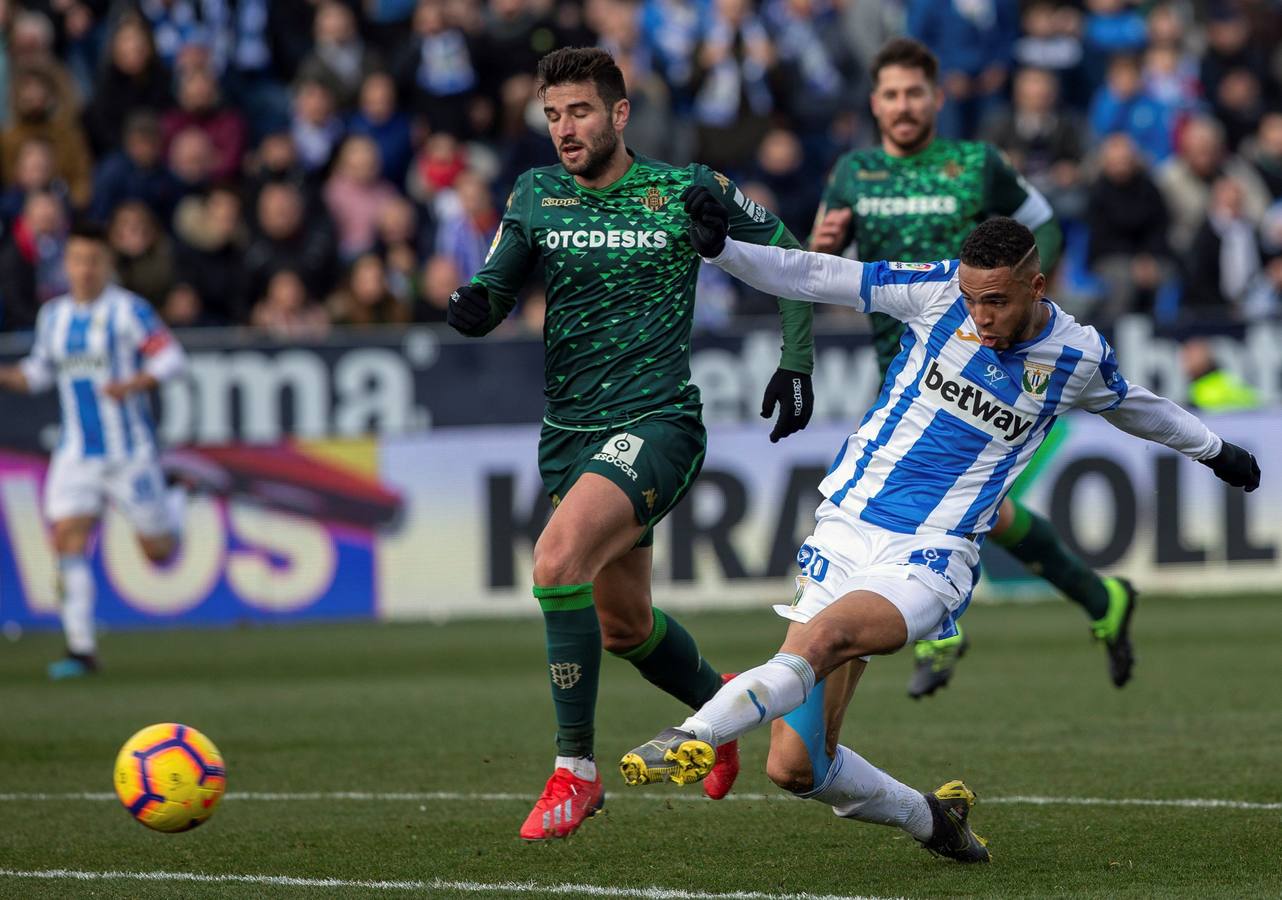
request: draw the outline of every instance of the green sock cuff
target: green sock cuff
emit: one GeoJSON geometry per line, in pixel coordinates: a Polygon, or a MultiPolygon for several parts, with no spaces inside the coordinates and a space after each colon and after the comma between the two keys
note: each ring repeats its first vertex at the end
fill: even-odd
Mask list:
{"type": "Polygon", "coordinates": [[[569,611],[593,607],[592,583],[585,584],[552,586],[533,586],[533,594],[544,612],[569,611]]]}
{"type": "Polygon", "coordinates": [[[1015,515],[1011,526],[995,538],[999,545],[1008,548],[1020,543],[1028,534],[1033,524],[1033,515],[1017,501],[1011,501],[1015,511],[1015,515]]]}
{"type": "Polygon", "coordinates": [[[629,650],[621,652],[611,651],[612,655],[634,663],[646,659],[655,649],[666,635],[668,626],[666,616],[657,606],[653,611],[653,626],[651,634],[639,645],[629,650]]]}

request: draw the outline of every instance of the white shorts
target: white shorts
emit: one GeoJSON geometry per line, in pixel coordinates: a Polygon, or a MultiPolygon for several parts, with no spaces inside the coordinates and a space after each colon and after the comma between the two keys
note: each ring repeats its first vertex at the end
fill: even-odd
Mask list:
{"type": "Polygon", "coordinates": [[[101,458],[78,459],[55,454],[50,466],[45,485],[44,507],[47,518],[52,521],[84,516],[101,517],[108,498],[123,513],[137,533],[145,537],[157,537],[177,531],[167,504],[165,479],[158,463],[150,459],[110,462],[101,458]]]}
{"type": "Polygon", "coordinates": [[[920,640],[935,640],[956,635],[955,621],[965,609],[978,576],[979,545],[962,537],[939,534],[917,535],[895,533],[851,517],[826,499],[818,509],[816,530],[803,544],[796,557],[802,573],[796,578],[797,590],[791,605],[774,605],[775,611],[783,617],[803,624],[841,597],[856,590],[874,591],[898,607],[907,625],[908,645],[920,640]]]}

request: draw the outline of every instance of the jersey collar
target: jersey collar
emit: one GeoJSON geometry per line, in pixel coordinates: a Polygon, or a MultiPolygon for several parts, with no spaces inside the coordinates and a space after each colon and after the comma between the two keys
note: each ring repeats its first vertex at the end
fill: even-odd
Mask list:
{"type": "Polygon", "coordinates": [[[1047,338],[1053,331],[1057,315],[1057,308],[1055,304],[1044,298],[1041,302],[1046,304],[1049,308],[1049,315],[1046,323],[1041,331],[1031,339],[1011,345],[1003,354],[1018,353],[1028,349],[1047,338]]]}
{"type": "Polygon", "coordinates": [[[639,159],[633,151],[629,150],[627,152],[632,161],[629,167],[619,179],[607,186],[597,189],[587,187],[580,184],[574,176],[567,173],[570,181],[576,190],[595,196],[605,196],[613,193],[624,187],[633,180],[639,169],[639,159]]]}

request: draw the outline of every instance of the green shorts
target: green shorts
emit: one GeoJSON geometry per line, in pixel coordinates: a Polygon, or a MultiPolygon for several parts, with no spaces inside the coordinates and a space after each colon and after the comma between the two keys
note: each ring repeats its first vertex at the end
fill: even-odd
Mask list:
{"type": "Polygon", "coordinates": [[[706,448],[706,431],[697,412],[665,411],[650,415],[627,425],[589,431],[564,429],[544,422],[539,445],[539,466],[543,483],[555,507],[582,474],[590,472],[606,477],[625,491],[633,506],[637,522],[647,528],[636,546],[650,546],[653,542],[653,528],[687,493],[703,464],[706,448]]]}

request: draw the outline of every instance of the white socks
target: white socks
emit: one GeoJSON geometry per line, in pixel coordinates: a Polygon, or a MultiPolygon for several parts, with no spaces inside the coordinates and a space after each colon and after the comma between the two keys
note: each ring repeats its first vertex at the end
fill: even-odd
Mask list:
{"type": "Polygon", "coordinates": [[[94,587],[89,563],[84,555],[59,557],[59,564],[61,587],[61,616],[66,643],[69,651],[77,655],[92,656],[96,651],[94,620],[94,587]]]}
{"type": "Polygon", "coordinates": [[[180,540],[183,534],[188,503],[188,494],[186,489],[180,485],[171,485],[166,492],[165,503],[171,522],[172,531],[176,539],[180,540]]]}
{"type": "Polygon", "coordinates": [[[569,769],[577,778],[593,782],[597,777],[597,769],[595,760],[581,757],[569,757],[557,756],[553,767],[569,769]]]}
{"type": "Polygon", "coordinates": [[[678,727],[715,746],[734,740],[750,730],[789,713],[803,703],[815,683],[814,671],[806,660],[798,655],[780,652],[764,664],[742,673],[722,687],[712,699],[678,727]]]}
{"type": "Polygon", "coordinates": [[[898,825],[919,841],[929,840],[933,830],[933,818],[926,800],[922,793],[897,781],[844,745],[839,745],[826,784],[808,797],[830,805],[837,816],[879,824],[898,825]]]}

